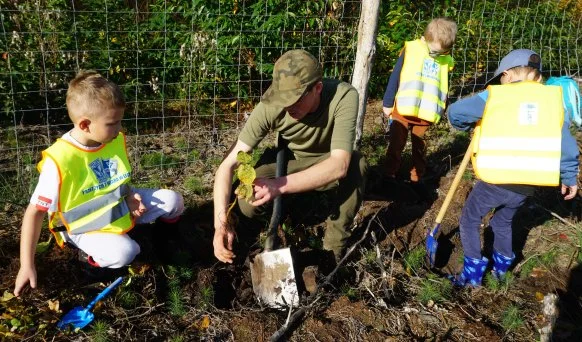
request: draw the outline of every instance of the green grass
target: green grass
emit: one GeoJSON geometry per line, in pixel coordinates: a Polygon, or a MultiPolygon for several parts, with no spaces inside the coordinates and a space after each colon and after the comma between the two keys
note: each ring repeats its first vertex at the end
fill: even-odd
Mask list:
{"type": "Polygon", "coordinates": [[[205,191],[202,180],[199,177],[195,176],[187,176],[184,180],[183,184],[185,189],[190,193],[194,193],[200,195],[204,194],[205,191]]]}
{"type": "Polygon", "coordinates": [[[183,336],[181,335],[176,335],[172,336],[169,340],[169,342],[184,342],[185,340],[183,336]]]}
{"type": "Polygon", "coordinates": [[[365,252],[364,258],[366,265],[373,265],[376,263],[377,255],[375,250],[369,250],[365,252]]]}
{"type": "Polygon", "coordinates": [[[199,299],[198,306],[201,310],[205,310],[209,308],[213,305],[214,301],[214,291],[213,287],[209,286],[204,286],[206,287],[202,287],[199,291],[199,299]]]}
{"type": "Polygon", "coordinates": [[[139,302],[139,298],[138,294],[132,291],[128,290],[124,290],[119,294],[118,299],[119,303],[122,307],[127,309],[134,308],[136,307],[139,302]]]}
{"type": "Polygon", "coordinates": [[[108,331],[110,327],[108,326],[110,325],[105,322],[100,320],[95,320],[92,326],[92,329],[89,335],[90,335],[91,339],[92,342],[105,342],[109,341],[108,335],[107,332],[108,331]]]}
{"type": "Polygon", "coordinates": [[[420,290],[417,295],[418,300],[425,305],[430,301],[437,303],[441,303],[449,299],[452,293],[452,283],[448,279],[438,278],[433,275],[429,275],[429,277],[422,280],[420,290]]]}
{"type": "Polygon", "coordinates": [[[407,253],[404,257],[404,262],[406,269],[408,273],[415,273],[424,265],[426,253],[424,246],[418,246],[407,253]]]}
{"type": "Polygon", "coordinates": [[[168,307],[170,314],[174,316],[181,317],[186,313],[186,310],[183,301],[183,296],[182,292],[179,288],[175,287],[170,287],[168,295],[168,307]]]}
{"type": "Polygon", "coordinates": [[[515,304],[511,304],[503,311],[501,319],[501,326],[507,331],[511,331],[516,329],[522,326],[524,322],[522,315],[519,308],[515,304]]]}
{"type": "Polygon", "coordinates": [[[160,167],[166,169],[170,167],[174,164],[178,164],[179,159],[171,155],[158,152],[152,152],[143,155],[140,160],[140,165],[145,168],[149,168],[160,167]]]}
{"type": "Polygon", "coordinates": [[[512,272],[508,272],[501,278],[503,279],[498,279],[490,273],[485,274],[485,284],[488,289],[494,292],[500,292],[506,293],[511,285],[514,281],[515,277],[512,272]]]}

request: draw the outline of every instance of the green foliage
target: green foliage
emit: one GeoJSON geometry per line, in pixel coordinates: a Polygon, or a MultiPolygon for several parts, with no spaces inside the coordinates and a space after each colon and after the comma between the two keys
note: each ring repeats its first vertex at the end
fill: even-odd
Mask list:
{"type": "Polygon", "coordinates": [[[424,246],[418,246],[410,251],[404,256],[403,260],[408,274],[415,273],[422,267],[425,261],[426,251],[424,246]]]}
{"type": "Polygon", "coordinates": [[[239,198],[243,198],[248,201],[252,198],[253,194],[253,183],[256,177],[256,173],[252,165],[249,164],[252,162],[252,156],[249,154],[242,151],[239,151],[237,155],[237,160],[239,164],[236,169],[235,173],[240,182],[235,192],[239,198]]]}
{"type": "Polygon", "coordinates": [[[108,333],[107,333],[110,327],[108,323],[105,322],[100,320],[97,320],[93,322],[92,329],[90,333],[91,339],[94,342],[107,342],[111,340],[108,337],[108,333]]]}
{"type": "Polygon", "coordinates": [[[169,341],[172,342],[184,342],[185,340],[183,336],[181,335],[175,335],[171,337],[169,341]]]}
{"type": "Polygon", "coordinates": [[[425,305],[430,301],[437,303],[441,303],[450,298],[452,291],[452,283],[448,279],[438,278],[433,275],[429,275],[428,278],[422,280],[420,289],[417,295],[418,300],[425,305]]]}
{"type": "Polygon", "coordinates": [[[185,309],[182,291],[176,287],[170,287],[168,295],[168,304],[169,310],[171,315],[181,317],[186,313],[186,309],[185,309]]]}
{"type": "Polygon", "coordinates": [[[364,256],[365,263],[368,265],[372,265],[376,264],[377,255],[375,250],[369,249],[371,250],[367,250],[364,256]]]}
{"type": "Polygon", "coordinates": [[[359,294],[357,289],[353,287],[348,284],[343,284],[340,289],[341,294],[345,296],[349,299],[352,300],[356,300],[359,298],[359,294]]]}
{"type": "Polygon", "coordinates": [[[212,306],[214,302],[214,295],[215,295],[213,287],[209,286],[205,286],[201,288],[200,287],[199,294],[198,307],[202,310],[206,310],[212,306]]]}
{"type": "Polygon", "coordinates": [[[523,325],[524,321],[521,313],[519,307],[513,304],[511,304],[503,311],[501,321],[501,326],[507,331],[515,330],[523,325]]]}

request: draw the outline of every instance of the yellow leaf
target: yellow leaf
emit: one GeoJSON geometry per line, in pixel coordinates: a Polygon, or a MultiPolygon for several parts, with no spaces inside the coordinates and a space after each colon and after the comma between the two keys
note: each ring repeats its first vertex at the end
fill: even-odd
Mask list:
{"type": "Polygon", "coordinates": [[[128,270],[131,275],[138,275],[140,276],[146,273],[151,267],[149,264],[138,264],[136,265],[131,265],[128,270]]]}
{"type": "Polygon", "coordinates": [[[247,164],[242,164],[237,167],[237,177],[239,178],[240,182],[244,184],[251,185],[255,179],[256,177],[256,172],[253,167],[247,164]]]}
{"type": "Polygon", "coordinates": [[[237,161],[242,164],[249,164],[252,160],[252,156],[246,152],[240,151],[237,153],[237,161]]]}
{"type": "Polygon", "coordinates": [[[199,324],[199,328],[202,330],[203,329],[207,329],[210,325],[210,320],[209,316],[204,315],[199,324]]]}
{"type": "Polygon", "coordinates": [[[252,185],[248,184],[244,184],[242,183],[236,188],[235,193],[239,198],[243,198],[246,200],[252,199],[253,191],[252,185]]]}
{"type": "Polygon", "coordinates": [[[536,292],[535,295],[536,299],[539,301],[543,301],[544,297],[544,294],[540,292],[536,292]]]}
{"type": "Polygon", "coordinates": [[[10,320],[14,318],[13,316],[5,312],[0,316],[3,320],[4,319],[10,320]]]}
{"type": "MultiPolygon", "coordinates": [[[[236,106],[237,102],[236,100],[234,101],[233,101],[228,105],[232,108],[234,108],[236,106]]],[[[241,152],[243,151],[238,151],[241,152]]]]}

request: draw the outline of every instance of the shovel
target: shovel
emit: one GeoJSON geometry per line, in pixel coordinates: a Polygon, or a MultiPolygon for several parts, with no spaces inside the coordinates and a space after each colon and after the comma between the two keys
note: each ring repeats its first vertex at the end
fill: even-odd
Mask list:
{"type": "MultiPolygon", "coordinates": [[[[282,197],[278,196],[274,199],[273,206],[273,211],[268,230],[268,235],[265,244],[264,251],[254,257],[250,264],[253,289],[255,294],[260,302],[270,307],[282,309],[286,307],[298,307],[299,299],[291,252],[289,248],[277,249],[277,234],[278,228],[282,214],[282,197]]],[[[279,134],[278,143],[278,148],[276,160],[276,171],[275,176],[280,177],[286,174],[286,160],[285,155],[286,143],[279,134]]]]}
{"type": "Polygon", "coordinates": [[[429,229],[426,241],[426,246],[427,256],[431,267],[435,265],[436,254],[438,243],[436,236],[440,228],[440,225],[461,179],[472,154],[474,142],[474,137],[470,143],[465,154],[453,181],[451,186],[448,191],[444,201],[440,209],[432,229],[429,229]]]}
{"type": "Polygon", "coordinates": [[[122,281],[124,277],[119,277],[111,284],[96,296],[96,297],[90,304],[85,307],[76,307],[67,313],[56,326],[60,329],[65,329],[68,325],[72,325],[74,329],[82,329],[94,320],[94,314],[90,311],[96,304],[96,303],[108,295],[110,291],[117,287],[122,281]]]}

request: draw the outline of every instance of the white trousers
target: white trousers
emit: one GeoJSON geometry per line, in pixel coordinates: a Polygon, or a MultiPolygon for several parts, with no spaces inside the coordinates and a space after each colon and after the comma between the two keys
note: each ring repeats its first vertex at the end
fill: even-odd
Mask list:
{"type": "MultiPolygon", "coordinates": [[[[119,268],[130,264],[140,252],[140,246],[126,234],[120,234],[96,232],[79,234],[70,234],[64,233],[66,241],[73,244],[90,256],[100,267],[115,268],[119,268]]],[[[174,191],[165,189],[135,189],[131,189],[140,195],[147,210],[142,216],[136,219],[136,224],[150,223],[158,218],[166,219],[170,221],[179,217],[184,210],[184,203],[182,195],[174,191]]]]}

